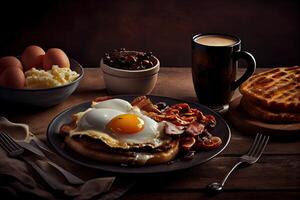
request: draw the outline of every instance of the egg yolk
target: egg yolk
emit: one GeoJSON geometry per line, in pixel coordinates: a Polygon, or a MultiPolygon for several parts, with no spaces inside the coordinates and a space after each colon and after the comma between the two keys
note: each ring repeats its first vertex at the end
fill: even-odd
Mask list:
{"type": "Polygon", "coordinates": [[[113,118],[107,125],[107,129],[115,133],[124,134],[133,134],[137,133],[143,129],[144,127],[144,122],[141,118],[136,115],[132,114],[122,114],[113,118]]]}

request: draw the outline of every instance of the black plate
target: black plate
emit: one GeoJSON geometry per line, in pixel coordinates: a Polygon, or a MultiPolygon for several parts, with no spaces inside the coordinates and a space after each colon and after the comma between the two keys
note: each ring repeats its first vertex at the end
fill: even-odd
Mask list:
{"type": "MultiPolygon", "coordinates": [[[[219,136],[222,140],[222,145],[218,148],[213,150],[197,152],[192,160],[188,161],[184,161],[180,159],[175,160],[169,164],[162,164],[150,166],[123,166],[115,164],[108,164],[104,163],[84,157],[66,148],[63,148],[64,146],[63,138],[58,134],[60,127],[64,124],[72,122],[71,116],[76,113],[83,111],[90,107],[91,102],[87,102],[70,108],[64,111],[55,117],[51,122],[48,127],[47,134],[47,138],[49,142],[52,146],[61,156],[78,164],[89,167],[111,172],[124,173],[134,173],[145,174],[150,173],[169,172],[189,168],[198,165],[207,161],[211,159],[223,151],[228,144],[231,136],[231,133],[229,127],[222,117],[218,114],[205,106],[195,103],[182,100],[175,99],[167,97],[155,96],[147,96],[154,102],[165,102],[169,105],[185,102],[189,104],[191,107],[196,108],[200,110],[205,114],[211,114],[215,116],[217,123],[216,127],[210,132],[214,135],[219,136]]],[[[126,100],[130,102],[135,96],[115,96],[115,98],[120,98],[126,100]]]]}

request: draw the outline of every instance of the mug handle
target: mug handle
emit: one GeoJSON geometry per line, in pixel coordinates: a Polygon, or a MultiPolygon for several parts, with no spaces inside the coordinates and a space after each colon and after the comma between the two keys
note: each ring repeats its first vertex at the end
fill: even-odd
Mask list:
{"type": "Polygon", "coordinates": [[[234,62],[239,61],[237,60],[242,59],[246,60],[247,64],[247,68],[245,72],[239,79],[234,81],[232,84],[232,90],[234,90],[236,89],[245,81],[253,74],[256,68],[256,63],[255,59],[252,54],[248,53],[250,52],[242,51],[236,51],[238,52],[234,52],[232,56],[234,62]]]}

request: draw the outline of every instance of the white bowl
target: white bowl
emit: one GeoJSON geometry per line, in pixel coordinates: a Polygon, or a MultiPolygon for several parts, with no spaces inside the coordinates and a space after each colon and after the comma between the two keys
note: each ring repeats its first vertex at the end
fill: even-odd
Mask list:
{"type": "Polygon", "coordinates": [[[27,88],[21,89],[17,89],[2,87],[0,85],[0,102],[2,103],[16,105],[26,105],[34,107],[47,107],[55,105],[60,103],[67,99],[76,89],[79,85],[80,81],[83,77],[84,73],[82,66],[78,62],[73,59],[69,58],[70,62],[70,68],[75,71],[79,74],[78,78],[72,82],[65,85],[50,88],[34,89],[27,88]]]}
{"type": "Polygon", "coordinates": [[[151,68],[142,70],[125,70],[111,67],[105,64],[104,63],[102,58],[100,62],[100,66],[103,72],[104,80],[108,93],[113,94],[132,94],[145,95],[151,93],[157,81],[158,74],[160,67],[160,62],[156,57],[152,56],[153,61],[155,64],[155,66],[151,68]]]}

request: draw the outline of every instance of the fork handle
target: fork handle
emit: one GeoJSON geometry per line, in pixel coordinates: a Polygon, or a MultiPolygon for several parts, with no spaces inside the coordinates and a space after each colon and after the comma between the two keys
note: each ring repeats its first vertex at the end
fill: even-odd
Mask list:
{"type": "Polygon", "coordinates": [[[222,188],[223,187],[226,181],[231,174],[239,165],[243,163],[244,162],[241,161],[237,162],[227,174],[224,178],[221,183],[222,188]]]}
{"type": "Polygon", "coordinates": [[[208,185],[207,188],[212,191],[220,191],[222,190],[225,183],[228,178],[231,174],[240,164],[245,163],[241,161],[240,161],[236,163],[227,174],[221,182],[213,182],[208,185]]]}

